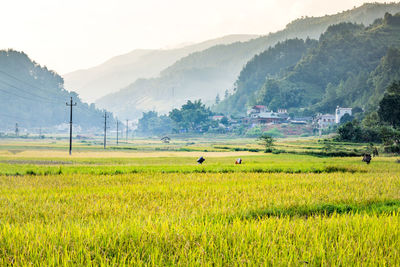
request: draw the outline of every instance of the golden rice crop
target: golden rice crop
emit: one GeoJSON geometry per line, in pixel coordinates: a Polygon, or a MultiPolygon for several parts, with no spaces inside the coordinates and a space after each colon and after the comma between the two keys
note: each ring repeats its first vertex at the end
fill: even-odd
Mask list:
{"type": "Polygon", "coordinates": [[[384,172],[328,173],[319,174],[311,173],[288,174],[284,173],[188,173],[184,174],[155,172],[118,175],[87,175],[83,174],[0,176],[0,264],[37,265],[177,265],[185,266],[200,265],[383,265],[397,266],[400,262],[400,176],[393,161],[381,166],[393,168],[384,172]]]}

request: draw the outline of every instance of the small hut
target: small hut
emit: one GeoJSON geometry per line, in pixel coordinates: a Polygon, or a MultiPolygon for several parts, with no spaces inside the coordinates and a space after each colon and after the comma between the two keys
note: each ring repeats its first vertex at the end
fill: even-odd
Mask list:
{"type": "Polygon", "coordinates": [[[171,140],[172,139],[167,136],[165,136],[160,139],[163,143],[170,143],[171,140]]]}

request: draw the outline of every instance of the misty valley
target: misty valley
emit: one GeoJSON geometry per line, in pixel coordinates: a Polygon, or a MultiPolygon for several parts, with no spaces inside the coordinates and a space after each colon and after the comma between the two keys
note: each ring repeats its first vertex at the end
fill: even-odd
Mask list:
{"type": "MultiPolygon", "coordinates": [[[[159,49],[137,49],[112,57],[100,64],[62,74],[35,60],[34,50],[19,44],[0,52],[0,265],[32,266],[243,266],[361,266],[400,266],[400,2],[380,3],[368,3],[330,15],[299,17],[275,32],[259,34],[228,34],[221,37],[159,49]]],[[[100,3],[86,3],[46,3],[37,19],[52,19],[59,26],[57,18],[45,12],[73,6],[77,21],[84,12],[91,26],[107,21],[109,26],[101,28],[101,34],[118,46],[117,31],[128,27],[122,21],[142,13],[155,17],[159,9],[122,10],[121,21],[104,15],[111,11],[120,12],[127,3],[100,3]]],[[[89,42],[98,32],[85,33],[83,24],[82,29],[73,33],[86,35],[77,45],[89,42]]],[[[176,2],[158,3],[169,15],[176,2]]],[[[315,8],[343,7],[340,2],[333,4],[315,4],[315,8]]],[[[173,30],[186,37],[183,22],[173,30]]],[[[246,12],[236,13],[232,2],[232,15],[238,21],[246,12]]],[[[142,31],[157,30],[143,21],[142,31]]],[[[74,30],[68,26],[57,29],[68,34],[74,30]]],[[[131,36],[142,32],[132,26],[131,36]]],[[[101,44],[92,51],[103,51],[101,44]]],[[[100,52],[95,59],[105,58],[100,52]]],[[[188,20],[189,15],[179,14],[188,20]]]]}

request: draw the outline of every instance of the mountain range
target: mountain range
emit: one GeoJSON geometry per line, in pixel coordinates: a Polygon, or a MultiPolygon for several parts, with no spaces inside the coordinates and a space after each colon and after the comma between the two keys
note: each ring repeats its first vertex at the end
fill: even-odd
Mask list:
{"type": "MultiPolygon", "coordinates": [[[[255,104],[267,105],[270,109],[283,108],[304,113],[329,112],[337,105],[373,110],[390,82],[400,78],[400,15],[390,15],[400,12],[400,3],[382,4],[373,3],[334,15],[315,18],[301,18],[289,24],[284,30],[264,36],[242,35],[230,36],[180,48],[155,51],[146,50],[134,51],[130,55],[113,58],[103,65],[87,71],[93,75],[88,81],[78,77],[75,84],[96,84],[113,85],[115,80],[125,79],[126,87],[104,96],[96,101],[96,105],[116,113],[122,119],[139,119],[143,111],[154,110],[164,114],[190,100],[201,99],[210,105],[218,113],[243,115],[248,106],[255,104]],[[217,95],[224,95],[228,89],[227,97],[216,106],[214,102],[217,95]]],[[[69,122],[69,111],[65,103],[72,97],[77,104],[74,110],[74,122],[85,129],[100,128],[105,110],[99,109],[93,104],[84,103],[76,93],[65,87],[64,80],[60,75],[33,61],[25,53],[12,50],[0,50],[0,79],[1,129],[12,129],[17,121],[25,128],[52,127],[69,122]]],[[[108,124],[113,125],[116,121],[111,117],[108,124]]],[[[86,78],[90,75],[74,74],[86,78]]],[[[94,91],[90,91],[90,95],[99,95],[94,91]]]]}
{"type": "Polygon", "coordinates": [[[107,94],[115,92],[122,88],[127,86],[139,78],[150,78],[159,76],[160,72],[180,59],[194,52],[201,51],[213,46],[232,43],[240,41],[246,41],[259,36],[255,35],[241,35],[230,35],[215,39],[210,40],[196,44],[193,44],[173,49],[139,49],[132,52],[114,57],[99,65],[88,69],[75,71],[64,75],[65,86],[68,90],[77,92],[83,100],[93,102],[98,99],[107,94]]]}
{"type": "Polygon", "coordinates": [[[344,22],[350,22],[368,25],[378,18],[383,17],[386,12],[395,13],[400,12],[400,4],[396,3],[384,4],[372,3],[374,4],[365,4],[357,8],[336,14],[319,17],[307,17],[295,20],[287,25],[285,29],[268,35],[252,39],[247,41],[216,45],[201,51],[194,52],[180,59],[160,72],[159,76],[151,78],[143,78],[137,79],[117,92],[104,96],[96,101],[96,105],[115,112],[118,116],[133,119],[138,119],[143,111],[154,110],[164,114],[189,100],[201,99],[211,105],[218,94],[222,95],[227,90],[232,94],[236,87],[235,83],[245,65],[256,55],[264,52],[278,43],[292,38],[307,39],[317,39],[332,25],[344,22]]]}

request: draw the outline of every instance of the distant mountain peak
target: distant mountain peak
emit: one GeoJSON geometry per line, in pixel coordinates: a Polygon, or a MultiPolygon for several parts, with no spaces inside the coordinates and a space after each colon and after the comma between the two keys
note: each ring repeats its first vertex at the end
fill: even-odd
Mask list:
{"type": "Polygon", "coordinates": [[[69,90],[78,92],[84,100],[91,102],[109,93],[115,92],[122,88],[127,86],[139,78],[146,78],[157,77],[162,70],[173,64],[178,60],[194,52],[201,51],[210,47],[221,44],[228,44],[243,41],[247,41],[258,36],[254,35],[237,34],[239,35],[230,35],[205,41],[199,43],[183,45],[179,47],[167,49],[136,49],[128,53],[114,57],[97,66],[90,68],[76,71],[63,75],[66,87],[69,90]]]}

